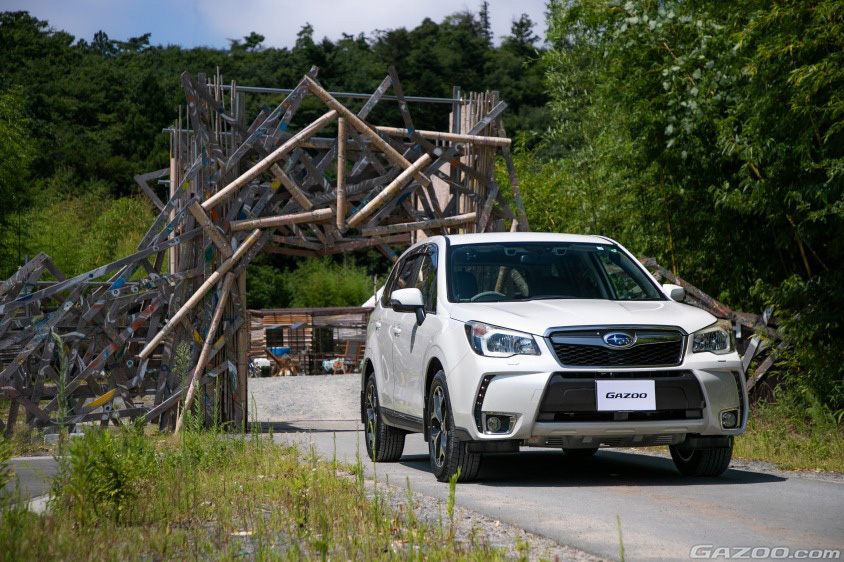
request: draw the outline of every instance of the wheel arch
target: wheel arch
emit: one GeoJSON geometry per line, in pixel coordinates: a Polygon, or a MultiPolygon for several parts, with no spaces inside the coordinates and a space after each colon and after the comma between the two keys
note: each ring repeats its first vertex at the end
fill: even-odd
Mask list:
{"type": "Polygon", "coordinates": [[[374,376],[374,366],[370,358],[366,357],[363,368],[361,372],[360,408],[361,423],[366,424],[365,403],[365,392],[367,380],[372,376],[374,376]]]}
{"type": "Polygon", "coordinates": [[[442,362],[436,355],[430,358],[428,363],[423,390],[423,395],[424,399],[423,404],[423,434],[425,442],[428,442],[429,438],[429,433],[428,424],[426,423],[428,412],[428,396],[430,387],[433,379],[439,371],[446,372],[442,362]]]}

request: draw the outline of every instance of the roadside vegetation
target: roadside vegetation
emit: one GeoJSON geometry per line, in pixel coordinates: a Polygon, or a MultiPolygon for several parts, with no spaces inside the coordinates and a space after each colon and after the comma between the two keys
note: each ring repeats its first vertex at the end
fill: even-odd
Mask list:
{"type": "Polygon", "coordinates": [[[200,431],[193,422],[179,437],[148,437],[136,426],[112,431],[94,430],[65,444],[47,513],[39,515],[14,505],[0,511],[0,560],[197,559],[302,559],[387,560],[397,556],[412,560],[494,560],[503,558],[502,553],[476,541],[463,544],[456,541],[444,506],[441,525],[418,522],[411,509],[399,513],[365,484],[362,466],[322,461],[293,447],[274,444],[271,436],[256,434],[227,435],[215,430],[200,431]]]}
{"type": "Polygon", "coordinates": [[[844,472],[844,427],[833,411],[811,396],[800,395],[794,391],[779,390],[774,400],[752,406],[747,433],[735,440],[734,456],[769,461],[786,470],[825,471],[844,472]]]}

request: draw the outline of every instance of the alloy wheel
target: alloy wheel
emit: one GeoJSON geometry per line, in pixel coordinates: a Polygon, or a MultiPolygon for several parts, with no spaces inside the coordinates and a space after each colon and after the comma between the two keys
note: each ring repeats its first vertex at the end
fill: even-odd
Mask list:
{"type": "Polygon", "coordinates": [[[433,396],[433,406],[430,417],[430,434],[432,455],[434,463],[438,467],[442,467],[446,459],[446,455],[448,434],[446,418],[447,418],[447,403],[443,389],[440,385],[434,389],[433,396]]]}

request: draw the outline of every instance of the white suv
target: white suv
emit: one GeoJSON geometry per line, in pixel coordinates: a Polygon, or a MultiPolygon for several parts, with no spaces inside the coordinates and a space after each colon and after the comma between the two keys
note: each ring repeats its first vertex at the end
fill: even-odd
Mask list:
{"type": "Polygon", "coordinates": [[[729,467],[734,436],[744,432],[747,420],[747,392],[730,322],[683,303],[684,289],[674,285],[659,285],[628,251],[607,237],[532,233],[499,233],[431,237],[411,247],[399,259],[377,299],[369,322],[361,392],[361,413],[369,458],[381,462],[399,460],[407,433],[422,433],[429,445],[430,462],[437,479],[445,481],[458,471],[461,482],[476,478],[483,453],[516,452],[523,446],[562,448],[568,456],[587,457],[603,446],[622,447],[668,445],[677,468],[686,475],[718,476],[729,467]]]}

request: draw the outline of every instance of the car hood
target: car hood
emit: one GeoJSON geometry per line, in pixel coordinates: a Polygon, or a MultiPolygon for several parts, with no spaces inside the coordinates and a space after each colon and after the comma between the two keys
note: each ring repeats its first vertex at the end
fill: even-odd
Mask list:
{"type": "Polygon", "coordinates": [[[453,303],[450,314],[453,319],[465,322],[473,320],[543,336],[549,328],[580,326],[632,326],[637,325],[660,326],[678,326],[689,334],[714,323],[716,318],[704,310],[673,301],[624,301],[568,299],[486,303],[453,303]]]}

